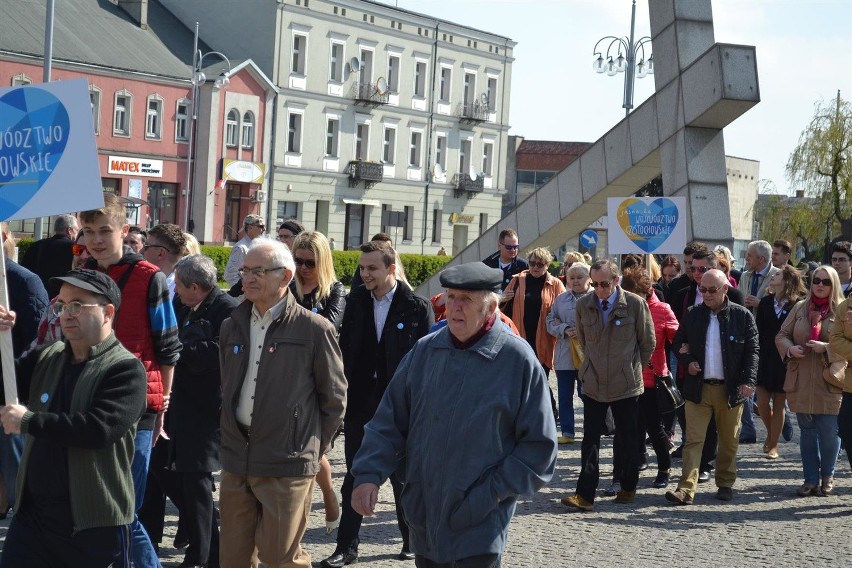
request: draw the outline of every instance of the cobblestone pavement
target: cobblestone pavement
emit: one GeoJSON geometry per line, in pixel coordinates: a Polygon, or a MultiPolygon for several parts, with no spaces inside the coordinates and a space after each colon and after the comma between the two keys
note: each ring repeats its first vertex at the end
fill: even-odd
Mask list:
{"type": "MultiPolygon", "coordinates": [[[[714,481],[699,485],[694,506],[675,507],[664,500],[664,490],[650,487],[656,473],[652,448],[650,469],[642,473],[635,504],[617,505],[601,494],[592,513],[571,512],[558,502],[561,497],[574,491],[578,474],[582,428],[581,406],[578,399],[578,443],[560,446],[558,466],[552,483],[534,496],[521,499],[509,532],[509,544],[503,559],[504,567],[701,566],[841,566],[852,552],[849,523],[852,518],[852,477],[845,450],[841,454],[837,469],[837,488],[834,496],[801,498],[794,493],[802,482],[797,430],[793,442],[779,444],[780,459],[771,462],[763,457],[760,442],[765,431],[756,417],[759,443],[739,446],[739,475],[732,503],[716,501],[714,481]]],[[[413,567],[413,562],[400,562],[395,557],[401,547],[389,484],[384,484],[376,517],[364,521],[359,564],[379,568],[413,567]]],[[[321,494],[316,488],[313,508],[303,545],[311,555],[315,566],[334,551],[334,535],[325,535],[321,494]]],[[[161,556],[164,567],[178,566],[183,553],[170,548],[177,521],[171,508],[161,556]]],[[[330,455],[336,485],[339,489],[345,468],[341,442],[330,455]]],[[[611,438],[603,439],[601,489],[607,485],[611,466],[611,438]]],[[[9,520],[0,523],[0,538],[4,538],[9,520]]],[[[676,459],[672,473],[678,476],[680,463],[676,459]]]]}

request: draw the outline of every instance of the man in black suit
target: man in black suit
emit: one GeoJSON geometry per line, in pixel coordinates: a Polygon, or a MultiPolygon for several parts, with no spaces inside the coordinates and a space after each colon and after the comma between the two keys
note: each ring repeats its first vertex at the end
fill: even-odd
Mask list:
{"type": "Polygon", "coordinates": [[[693,275],[691,271],[692,261],[693,255],[698,251],[704,251],[708,250],[707,244],[697,241],[690,241],[683,250],[683,273],[675,278],[669,283],[667,297],[671,305],[672,296],[679,290],[689,285],[693,282],[693,275]]]}
{"type": "Polygon", "coordinates": [[[75,215],[64,214],[56,217],[54,221],[54,236],[37,241],[29,247],[20,262],[21,265],[39,276],[51,299],[59,293],[60,285],[54,282],[50,282],[50,278],[63,276],[70,270],[73,257],[72,249],[78,230],[78,224],[75,215]]]}
{"type": "MultiPolygon", "coordinates": [[[[373,417],[388,385],[401,361],[419,339],[427,334],[434,322],[432,309],[429,301],[414,294],[410,287],[396,277],[396,252],[387,242],[371,241],[360,246],[359,270],[364,284],[351,291],[346,304],[339,340],[347,382],[347,405],[344,426],[344,448],[347,470],[342,487],[342,513],[334,553],[319,564],[323,568],[336,568],[357,562],[360,530],[363,517],[355,511],[351,502],[354,484],[351,468],[364,436],[364,427],[373,417]]],[[[397,520],[402,539],[402,549],[398,557],[402,560],[414,560],[414,555],[409,546],[409,531],[401,504],[402,483],[394,473],[390,478],[396,505],[397,520]]]]}
{"type": "Polygon", "coordinates": [[[502,270],[504,274],[501,286],[501,291],[504,290],[511,280],[513,276],[529,268],[528,262],[518,256],[519,250],[519,241],[517,232],[511,228],[500,231],[498,245],[498,251],[483,260],[483,263],[492,268],[498,268],[502,270]]]}

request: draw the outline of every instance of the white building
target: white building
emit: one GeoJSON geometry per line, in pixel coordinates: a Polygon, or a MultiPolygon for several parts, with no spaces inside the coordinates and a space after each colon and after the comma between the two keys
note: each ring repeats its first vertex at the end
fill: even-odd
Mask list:
{"type": "Polygon", "coordinates": [[[202,41],[233,58],[251,57],[281,90],[274,107],[274,128],[268,202],[270,227],[291,216],[335,239],[339,248],[354,248],[379,230],[390,234],[401,252],[435,253],[442,246],[455,254],[500,218],[502,195],[505,191],[509,101],[514,42],[508,38],[376,2],[361,0],[266,0],[219,2],[212,8],[207,0],[160,0],[189,27],[199,20],[202,41]]]}

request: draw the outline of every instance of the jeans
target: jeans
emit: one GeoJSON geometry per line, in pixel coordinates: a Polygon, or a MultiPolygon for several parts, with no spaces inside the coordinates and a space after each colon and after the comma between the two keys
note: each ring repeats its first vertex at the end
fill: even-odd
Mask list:
{"type": "Polygon", "coordinates": [[[842,440],[850,463],[850,467],[852,467],[852,393],[844,392],[842,396],[842,402],[839,414],[837,418],[839,436],[842,440]]]}
{"type": "MultiPolygon", "coordinates": [[[[659,471],[668,471],[671,467],[671,457],[669,452],[668,437],[663,428],[662,416],[658,406],[656,389],[646,388],[639,398],[640,429],[643,428],[650,438],[657,458],[659,471]]],[[[644,434],[641,438],[641,442],[644,447],[644,434]]]]}
{"type": "MultiPolygon", "coordinates": [[[[8,506],[14,509],[16,501],[16,480],[24,443],[24,436],[20,434],[16,435],[8,435],[0,432],[0,471],[2,474],[7,496],[8,506]]],[[[6,511],[0,511],[1,514],[6,511]]]]}
{"type": "Polygon", "coordinates": [[[447,563],[437,563],[430,560],[424,556],[418,555],[415,556],[415,568],[500,568],[500,555],[494,553],[468,557],[447,563]]]}
{"type": "Polygon", "coordinates": [[[562,435],[568,437],[575,438],[575,423],[573,403],[574,391],[575,383],[577,387],[578,395],[582,396],[581,384],[578,380],[578,370],[556,370],[558,389],[558,396],[559,418],[562,435]]]}
{"type": "Polygon", "coordinates": [[[805,483],[817,485],[821,478],[833,476],[840,446],[840,439],[838,435],[838,420],[834,415],[817,415],[797,413],[797,418],[801,433],[800,446],[804,478],[805,483]]]}
{"type": "MultiPolygon", "coordinates": [[[[137,513],[141,507],[144,497],[152,445],[152,430],[137,430],[135,440],[135,450],[131,470],[135,494],[135,509],[137,513]]],[[[129,526],[131,534],[131,559],[137,568],[161,568],[156,552],[144,527],[136,516],[129,526]]]]}
{"type": "Polygon", "coordinates": [[[743,407],[743,411],[741,421],[741,425],[740,440],[756,440],[757,435],[754,422],[753,413],[754,402],[753,397],[749,397],[744,400],[743,407]]]}

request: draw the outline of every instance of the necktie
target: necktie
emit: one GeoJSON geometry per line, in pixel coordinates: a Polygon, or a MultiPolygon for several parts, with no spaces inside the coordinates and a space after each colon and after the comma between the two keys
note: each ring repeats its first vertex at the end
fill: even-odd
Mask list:
{"type": "Polygon", "coordinates": [[[759,285],[759,280],[762,274],[758,273],[754,273],[752,278],[750,294],[753,296],[756,296],[758,291],[759,285]]]}
{"type": "Polygon", "coordinates": [[[602,300],[601,305],[603,311],[607,311],[609,308],[609,304],[608,300],[602,300]]]}

